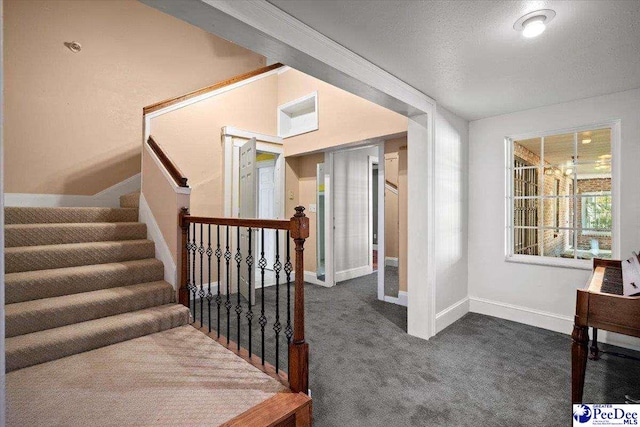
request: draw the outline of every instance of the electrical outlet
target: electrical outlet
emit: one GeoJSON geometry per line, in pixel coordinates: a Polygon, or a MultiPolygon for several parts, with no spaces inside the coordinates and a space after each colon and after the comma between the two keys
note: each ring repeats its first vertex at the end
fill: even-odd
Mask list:
{"type": "Polygon", "coordinates": [[[316,206],[316,204],[309,204],[309,211],[315,213],[317,211],[316,206]]]}

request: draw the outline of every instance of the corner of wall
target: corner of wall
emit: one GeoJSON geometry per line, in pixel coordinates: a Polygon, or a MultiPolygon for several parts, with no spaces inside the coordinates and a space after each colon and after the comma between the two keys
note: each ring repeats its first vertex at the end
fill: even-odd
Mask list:
{"type": "Polygon", "coordinates": [[[145,223],[147,227],[147,238],[155,243],[155,257],[163,263],[164,267],[164,280],[171,284],[175,290],[177,281],[177,269],[170,250],[163,236],[160,228],[143,194],[140,194],[139,215],[139,222],[145,223]]]}

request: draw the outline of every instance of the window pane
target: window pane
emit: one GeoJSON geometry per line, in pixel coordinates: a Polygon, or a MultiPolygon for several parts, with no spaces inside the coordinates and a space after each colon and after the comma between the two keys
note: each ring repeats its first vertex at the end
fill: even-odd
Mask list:
{"type": "Polygon", "coordinates": [[[545,198],[543,202],[544,207],[543,222],[543,227],[549,229],[555,229],[557,233],[559,228],[573,228],[574,220],[573,209],[574,201],[574,197],[552,197],[548,198],[545,198]]]}
{"type": "Polygon", "coordinates": [[[578,163],[592,163],[605,161],[610,163],[611,155],[611,130],[609,127],[604,129],[592,130],[578,133],[578,142],[577,146],[578,152],[578,163]]]}
{"type": "Polygon", "coordinates": [[[569,258],[574,258],[573,240],[574,232],[573,230],[561,230],[557,231],[551,230],[544,230],[543,233],[544,236],[543,241],[543,255],[546,257],[569,258]]]}
{"type": "Polygon", "coordinates": [[[573,164],[574,150],[574,133],[566,134],[550,136],[544,138],[544,161],[545,165],[557,165],[570,166],[573,164]]]}
{"type": "Polygon", "coordinates": [[[577,195],[596,195],[601,194],[606,195],[610,195],[612,186],[611,177],[606,175],[603,175],[595,177],[591,177],[588,175],[578,174],[577,187],[578,188],[577,195]]]}
{"type": "Polygon", "coordinates": [[[602,258],[611,259],[611,235],[599,235],[589,234],[589,231],[582,230],[578,235],[577,258],[582,259],[602,258]]]}
{"type": "Polygon", "coordinates": [[[529,199],[515,198],[513,201],[513,226],[520,227],[540,227],[542,224],[540,213],[540,199],[529,199]]]}
{"type": "Polygon", "coordinates": [[[574,172],[573,167],[569,168],[561,166],[556,165],[552,166],[548,166],[544,168],[543,187],[545,196],[566,196],[573,195],[573,174],[574,172]]]}
{"type": "Polygon", "coordinates": [[[529,166],[540,165],[541,161],[540,157],[541,153],[541,138],[532,138],[534,139],[522,140],[513,142],[513,153],[516,160],[516,166],[529,166]],[[517,164],[518,159],[522,164],[517,164]]]}
{"type": "Polygon", "coordinates": [[[610,194],[593,194],[583,193],[582,197],[577,197],[578,209],[578,228],[593,230],[603,232],[610,232],[612,225],[612,203],[610,194]]]}
{"type": "Polygon", "coordinates": [[[541,230],[534,228],[513,228],[514,237],[513,242],[514,242],[513,253],[520,255],[540,255],[541,247],[538,242],[541,241],[541,230]]]}
{"type": "Polygon", "coordinates": [[[528,167],[522,168],[518,167],[513,170],[513,195],[516,197],[524,197],[541,196],[541,169],[528,167]]]}

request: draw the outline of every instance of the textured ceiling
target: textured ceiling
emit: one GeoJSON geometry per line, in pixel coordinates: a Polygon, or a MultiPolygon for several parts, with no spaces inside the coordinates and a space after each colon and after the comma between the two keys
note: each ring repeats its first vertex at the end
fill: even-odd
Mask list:
{"type": "Polygon", "coordinates": [[[597,1],[392,1],[269,0],[272,4],[435,99],[441,105],[470,120],[640,87],[640,0],[597,1]],[[557,15],[540,37],[527,39],[513,29],[514,21],[528,12],[546,8],[555,10],[557,15]]]}

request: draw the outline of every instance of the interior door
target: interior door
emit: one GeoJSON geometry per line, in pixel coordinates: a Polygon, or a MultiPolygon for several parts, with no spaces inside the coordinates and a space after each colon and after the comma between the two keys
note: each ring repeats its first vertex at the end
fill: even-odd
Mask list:
{"type": "MultiPolygon", "coordinates": [[[[239,176],[240,180],[239,192],[240,206],[239,216],[242,218],[256,218],[256,139],[252,138],[240,148],[239,176]]],[[[249,272],[246,260],[249,250],[248,228],[242,227],[240,231],[240,250],[243,257],[240,270],[240,293],[247,299],[249,295],[249,272]]],[[[258,258],[255,252],[257,231],[252,229],[252,256],[255,264],[258,258]]],[[[251,280],[251,303],[255,303],[255,281],[251,280]]]]}
{"type": "MultiPolygon", "coordinates": [[[[263,219],[275,219],[275,174],[275,165],[260,165],[257,170],[258,184],[258,218],[263,219]]],[[[265,252],[265,258],[267,261],[267,269],[272,270],[275,262],[275,230],[265,230],[265,240],[264,244],[265,252]]],[[[260,242],[259,238],[257,241],[260,242]]]]}

